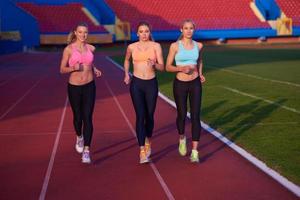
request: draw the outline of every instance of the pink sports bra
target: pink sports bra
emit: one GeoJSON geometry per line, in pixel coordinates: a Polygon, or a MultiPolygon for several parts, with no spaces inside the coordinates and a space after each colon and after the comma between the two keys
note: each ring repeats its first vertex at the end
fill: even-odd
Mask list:
{"type": "Polygon", "coordinates": [[[86,51],[81,53],[76,47],[74,44],[71,44],[71,51],[72,49],[71,55],[68,62],[69,64],[69,66],[73,66],[77,63],[78,63],[90,66],[93,62],[94,56],[92,52],[88,46],[89,45],[84,45],[85,50],[86,51]]]}

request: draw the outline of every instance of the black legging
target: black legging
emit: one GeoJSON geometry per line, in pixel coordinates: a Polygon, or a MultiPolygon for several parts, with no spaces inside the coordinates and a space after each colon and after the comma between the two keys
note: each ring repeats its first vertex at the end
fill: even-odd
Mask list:
{"type": "Polygon", "coordinates": [[[190,108],[192,127],[192,141],[199,141],[200,137],[201,126],[200,119],[201,98],[202,94],[202,85],[200,81],[199,77],[191,81],[181,81],[175,78],[175,79],[173,83],[173,91],[176,104],[177,108],[177,117],[176,122],[178,133],[181,135],[183,135],[185,131],[185,122],[187,111],[187,98],[189,97],[190,108]]]}
{"type": "Polygon", "coordinates": [[[154,126],[154,115],[158,93],[158,85],[156,77],[150,80],[144,80],[133,76],[130,86],[130,92],[132,100],[136,114],[136,132],[138,140],[139,146],[145,146],[145,138],[151,138],[154,126]]]}
{"type": "Polygon", "coordinates": [[[84,146],[90,146],[93,133],[93,128],[92,117],[94,108],[96,93],[96,88],[95,83],[96,82],[92,81],[91,82],[84,85],[79,86],[68,83],[68,95],[70,103],[73,113],[73,122],[74,126],[77,136],[79,136],[83,135],[84,139],[84,146]]]}

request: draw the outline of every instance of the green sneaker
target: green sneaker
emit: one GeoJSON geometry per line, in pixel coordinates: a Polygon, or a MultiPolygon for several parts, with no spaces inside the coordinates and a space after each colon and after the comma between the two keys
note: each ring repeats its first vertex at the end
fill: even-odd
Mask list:
{"type": "Polygon", "coordinates": [[[193,163],[199,163],[199,154],[197,150],[192,150],[190,158],[190,161],[193,163]]]}
{"type": "Polygon", "coordinates": [[[179,139],[179,146],[178,150],[181,156],[185,156],[187,153],[186,141],[186,137],[182,138],[184,139],[179,139]]]}

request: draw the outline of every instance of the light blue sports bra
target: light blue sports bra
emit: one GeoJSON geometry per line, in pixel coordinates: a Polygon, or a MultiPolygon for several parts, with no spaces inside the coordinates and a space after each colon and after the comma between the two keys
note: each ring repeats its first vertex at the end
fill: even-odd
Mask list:
{"type": "Polygon", "coordinates": [[[185,49],[181,41],[178,41],[178,51],[175,56],[175,59],[176,65],[196,65],[199,55],[199,49],[197,44],[194,40],[193,43],[193,49],[187,50],[189,49],[185,49]]]}

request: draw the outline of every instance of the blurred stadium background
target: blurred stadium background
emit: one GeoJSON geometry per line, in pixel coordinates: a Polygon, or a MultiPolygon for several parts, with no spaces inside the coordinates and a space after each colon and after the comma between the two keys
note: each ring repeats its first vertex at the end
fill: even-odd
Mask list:
{"type": "Polygon", "coordinates": [[[80,21],[84,21],[89,24],[90,32],[90,42],[95,44],[104,43],[112,43],[120,41],[129,41],[136,40],[135,28],[139,20],[147,20],[153,27],[153,33],[155,40],[173,40],[177,39],[179,32],[178,28],[180,23],[183,19],[190,18],[194,20],[197,26],[195,38],[211,42],[222,43],[229,43],[234,40],[240,42],[244,39],[253,39],[248,42],[269,42],[284,38],[284,41],[293,41],[299,42],[300,30],[300,0],[187,0],[189,1],[178,0],[85,0],[1,0],[0,5],[1,24],[0,35],[1,54],[26,50],[32,48],[42,45],[54,45],[66,43],[66,36],[73,27],[80,21]]]}

